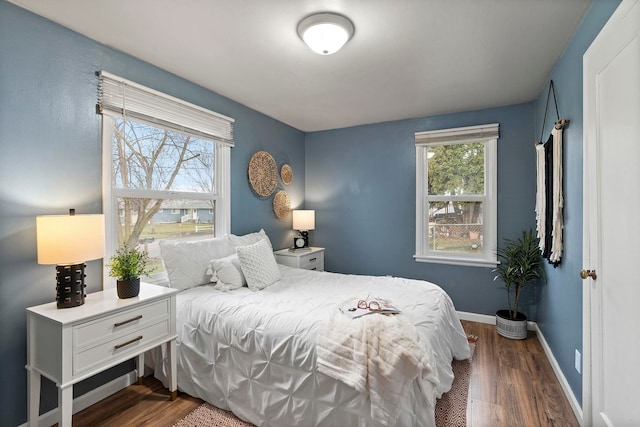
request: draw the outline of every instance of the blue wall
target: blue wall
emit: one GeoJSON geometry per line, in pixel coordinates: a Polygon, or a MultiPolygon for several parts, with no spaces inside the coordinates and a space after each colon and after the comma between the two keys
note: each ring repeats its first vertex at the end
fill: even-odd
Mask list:
{"type": "MultiPolygon", "coordinates": [[[[582,302],[583,284],[578,274],[582,267],[582,237],[583,169],[583,90],[582,57],[593,40],[618,5],[620,0],[595,0],[570,44],[554,67],[550,76],[554,83],[561,118],[566,118],[572,120],[564,132],[563,156],[564,187],[565,205],[564,252],[562,262],[558,268],[546,266],[547,284],[542,288],[537,322],[577,399],[582,402],[582,376],[574,369],[574,360],[575,348],[582,352],[582,302]]],[[[536,100],[535,131],[536,140],[543,134],[547,138],[556,119],[554,104],[551,99],[544,134],[542,130],[548,84],[536,100]]]]}
{"type": "MultiPolygon", "coordinates": [[[[313,244],[326,247],[326,266],[328,270],[347,273],[403,276],[436,282],[448,292],[458,310],[492,315],[508,305],[503,285],[493,281],[495,275],[490,268],[467,267],[416,262],[412,259],[415,252],[415,132],[492,123],[500,123],[500,136],[498,143],[498,239],[519,237],[521,230],[534,227],[535,161],[533,139],[533,103],[425,118],[398,121],[306,134],[306,208],[316,209],[316,227],[311,236],[313,244]]],[[[535,318],[535,312],[525,303],[522,308],[531,318],[535,318]]],[[[530,300],[536,296],[533,287],[526,297],[530,300]]]]}
{"type": "MultiPolygon", "coordinates": [[[[292,238],[291,219],[278,220],[273,213],[271,199],[260,199],[251,192],[247,178],[247,166],[252,153],[264,149],[269,151],[280,165],[288,162],[294,170],[294,182],[286,187],[295,208],[304,202],[304,133],[281,123],[130,56],[104,46],[4,1],[0,0],[0,412],[0,425],[15,426],[26,421],[27,401],[26,378],[26,307],[55,300],[54,267],[36,264],[35,215],[66,213],[71,206],[81,213],[102,213],[101,116],[96,115],[97,83],[95,72],[103,69],[150,87],[235,118],[235,147],[231,153],[232,233],[241,234],[264,227],[276,247],[285,247],[292,238]]],[[[127,363],[76,387],[76,396],[130,370],[132,365],[127,363]]],[[[88,264],[88,292],[101,291],[101,263],[95,261],[88,264]]],[[[46,379],[43,383],[43,412],[57,406],[56,389],[46,379]]]]}

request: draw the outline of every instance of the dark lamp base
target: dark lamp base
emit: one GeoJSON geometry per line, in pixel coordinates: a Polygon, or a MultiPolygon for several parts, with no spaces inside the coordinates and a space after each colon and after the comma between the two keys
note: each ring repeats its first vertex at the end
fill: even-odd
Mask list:
{"type": "Polygon", "coordinates": [[[56,266],[56,277],[57,281],[56,290],[56,296],[57,308],[70,308],[79,306],[84,304],[86,295],[85,290],[86,286],[84,280],[86,276],[84,272],[86,265],[83,263],[71,265],[60,265],[56,266]]]}

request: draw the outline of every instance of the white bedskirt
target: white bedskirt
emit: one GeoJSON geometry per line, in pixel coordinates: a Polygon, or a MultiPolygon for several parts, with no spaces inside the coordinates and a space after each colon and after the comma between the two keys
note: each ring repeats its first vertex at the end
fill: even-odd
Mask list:
{"type": "MultiPolygon", "coordinates": [[[[220,408],[233,411],[239,418],[259,426],[287,427],[296,426],[378,426],[383,424],[371,417],[371,401],[352,388],[317,371],[315,344],[320,325],[332,315],[338,304],[350,298],[379,297],[391,300],[416,327],[426,351],[431,352],[435,361],[436,379],[429,381],[418,378],[413,383],[403,404],[397,426],[414,426],[435,427],[434,408],[425,399],[424,395],[438,397],[451,388],[453,377],[451,358],[466,359],[470,355],[468,342],[449,296],[438,286],[427,282],[400,278],[347,275],[325,272],[316,272],[280,266],[283,279],[262,291],[252,292],[247,287],[228,292],[213,290],[211,286],[201,286],[183,291],[177,297],[177,373],[179,390],[204,400],[220,408]]],[[[159,350],[151,354],[156,376],[166,385],[166,363],[160,363],[163,357],[159,350]]]]}

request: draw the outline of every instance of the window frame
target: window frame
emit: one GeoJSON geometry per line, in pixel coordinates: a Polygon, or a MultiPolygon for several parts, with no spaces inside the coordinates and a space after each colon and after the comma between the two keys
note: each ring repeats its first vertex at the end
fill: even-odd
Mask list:
{"type": "MultiPolygon", "coordinates": [[[[215,148],[215,183],[213,192],[187,192],[171,190],[126,189],[113,187],[112,139],[113,135],[114,119],[111,115],[103,114],[102,126],[103,212],[105,216],[105,256],[103,260],[103,289],[115,287],[115,280],[108,275],[107,265],[111,256],[118,248],[119,212],[117,198],[149,198],[201,200],[215,200],[214,229],[214,236],[219,237],[230,233],[230,156],[231,146],[215,141],[211,141],[215,148]]],[[[149,126],[161,127],[155,123],[149,126]]]]}
{"type": "Polygon", "coordinates": [[[415,136],[416,146],[416,244],[414,257],[415,261],[420,262],[483,267],[495,267],[498,263],[495,251],[497,240],[497,143],[499,136],[499,123],[423,132],[416,132],[415,136]],[[435,146],[470,143],[483,141],[485,149],[484,161],[485,185],[485,195],[464,195],[458,196],[428,195],[428,149],[435,146]],[[483,251],[477,254],[457,253],[434,251],[429,248],[430,239],[428,233],[428,203],[437,201],[482,202],[483,234],[483,251]]]}

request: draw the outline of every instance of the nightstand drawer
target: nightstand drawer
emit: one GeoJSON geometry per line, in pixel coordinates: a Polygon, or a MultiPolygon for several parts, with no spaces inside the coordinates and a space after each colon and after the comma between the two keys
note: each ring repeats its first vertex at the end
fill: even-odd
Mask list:
{"type": "Polygon", "coordinates": [[[306,254],[300,257],[300,268],[309,270],[313,270],[322,271],[324,264],[323,256],[323,252],[319,252],[315,253],[306,254]]]}
{"type": "Polygon", "coordinates": [[[139,354],[141,348],[148,344],[169,336],[171,329],[168,315],[166,318],[142,328],[136,330],[124,335],[113,335],[109,341],[102,340],[101,344],[78,351],[74,350],[73,355],[73,375],[81,374],[84,371],[88,371],[112,359],[129,354],[139,354]]]}
{"type": "Polygon", "coordinates": [[[277,263],[297,268],[320,271],[324,271],[324,248],[316,247],[312,247],[306,250],[292,251],[289,249],[276,250],[274,253],[277,263]]]}
{"type": "Polygon", "coordinates": [[[136,308],[104,317],[98,320],[78,325],[73,327],[73,342],[74,352],[82,350],[87,347],[92,347],[101,343],[138,330],[145,327],[149,322],[163,318],[167,318],[170,313],[169,299],[159,301],[136,307],[136,308]]]}

